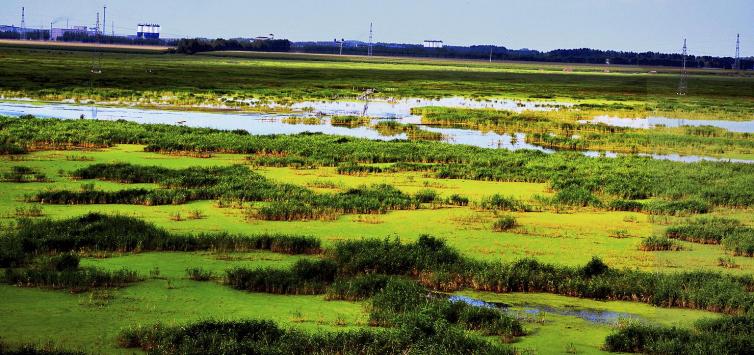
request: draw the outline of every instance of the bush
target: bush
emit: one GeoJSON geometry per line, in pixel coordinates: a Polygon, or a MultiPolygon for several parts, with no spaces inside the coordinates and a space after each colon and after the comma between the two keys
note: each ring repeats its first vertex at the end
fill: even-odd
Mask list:
{"type": "Polygon", "coordinates": [[[511,229],[515,227],[517,223],[515,217],[511,215],[505,215],[498,218],[493,224],[493,231],[500,232],[506,231],[511,229]]]}
{"type": "Polygon", "coordinates": [[[683,250],[683,248],[675,242],[667,237],[661,236],[651,236],[646,238],[642,241],[639,249],[645,251],[676,251],[683,250]]]}
{"type": "Polygon", "coordinates": [[[457,194],[453,194],[447,198],[446,203],[451,205],[460,206],[467,206],[469,203],[469,199],[466,197],[457,194]]]}

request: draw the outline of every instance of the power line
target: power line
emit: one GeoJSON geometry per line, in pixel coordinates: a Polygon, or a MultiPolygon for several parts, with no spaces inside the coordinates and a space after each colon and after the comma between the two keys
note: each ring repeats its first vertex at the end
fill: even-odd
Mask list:
{"type": "Polygon", "coordinates": [[[683,65],[680,77],[680,80],[677,94],[683,96],[687,94],[687,88],[688,90],[687,81],[687,71],[686,67],[687,55],[687,45],[685,37],[684,39],[684,43],[682,51],[683,61],[683,65]]]}

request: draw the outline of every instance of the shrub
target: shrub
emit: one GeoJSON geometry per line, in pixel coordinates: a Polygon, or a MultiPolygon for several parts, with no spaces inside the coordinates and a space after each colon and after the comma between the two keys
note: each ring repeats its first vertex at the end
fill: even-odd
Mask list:
{"type": "Polygon", "coordinates": [[[446,203],[451,205],[460,206],[467,206],[469,203],[469,199],[466,197],[457,194],[453,194],[446,199],[446,203]]]}
{"type": "Polygon", "coordinates": [[[582,272],[583,275],[588,278],[601,275],[607,272],[610,268],[598,257],[592,257],[592,259],[583,267],[582,272]]]}
{"type": "Polygon", "coordinates": [[[439,199],[439,197],[438,193],[434,190],[428,189],[417,191],[414,197],[419,203],[430,203],[435,201],[439,199]]]}
{"type": "Polygon", "coordinates": [[[493,224],[493,230],[497,232],[501,232],[509,230],[515,227],[517,223],[515,217],[511,215],[503,215],[505,216],[498,217],[493,224]]]}

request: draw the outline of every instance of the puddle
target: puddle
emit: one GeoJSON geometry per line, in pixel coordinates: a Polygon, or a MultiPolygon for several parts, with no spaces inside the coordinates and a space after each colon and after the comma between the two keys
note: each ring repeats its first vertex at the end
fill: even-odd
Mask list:
{"type": "Polygon", "coordinates": [[[678,127],[689,126],[693,127],[710,126],[725,129],[732,132],[745,133],[754,133],[754,120],[748,121],[703,120],[692,120],[662,117],[632,118],[624,118],[608,116],[596,116],[593,120],[585,121],[580,121],[580,123],[600,123],[612,126],[642,129],[648,129],[658,127],[678,127]]]}
{"type": "Polygon", "coordinates": [[[559,308],[541,305],[517,305],[514,307],[505,303],[487,302],[466,296],[452,295],[448,299],[452,302],[462,302],[476,307],[480,307],[500,309],[511,314],[522,314],[532,316],[537,316],[543,314],[554,314],[564,316],[578,317],[591,323],[598,324],[606,324],[611,325],[616,323],[620,319],[642,319],[639,316],[627,313],[582,308],[572,307],[559,308]]]}
{"type": "MultiPolygon", "coordinates": [[[[88,119],[95,118],[101,120],[125,120],[139,123],[184,125],[190,127],[201,127],[225,130],[244,130],[256,135],[283,134],[295,134],[307,132],[320,133],[378,140],[408,139],[405,133],[388,136],[382,135],[371,127],[348,127],[331,125],[329,119],[324,119],[319,123],[286,123],[285,118],[294,117],[311,117],[316,114],[310,112],[293,114],[269,114],[263,113],[172,111],[165,110],[111,107],[98,107],[94,110],[91,106],[57,103],[35,104],[16,101],[0,101],[0,115],[13,116],[31,115],[43,118],[78,119],[83,116],[88,119]]],[[[445,142],[487,148],[514,150],[530,149],[552,154],[555,150],[527,143],[524,133],[502,134],[455,128],[444,128],[420,125],[422,129],[442,134],[445,142]]],[[[395,111],[387,111],[392,104],[385,102],[378,105],[369,105],[374,122],[386,119],[399,120],[400,123],[419,123],[420,118],[410,115],[410,107],[417,107],[423,102],[436,104],[439,100],[414,100],[419,102],[407,103],[395,111]]],[[[651,158],[689,163],[703,161],[724,161],[740,163],[754,163],[754,160],[729,159],[697,156],[642,154],[651,158]]],[[[323,102],[328,107],[320,106],[320,114],[350,114],[350,110],[363,109],[363,104],[342,102],[323,102]]],[[[620,155],[612,152],[582,151],[585,156],[614,158],[620,155]]],[[[493,101],[492,108],[500,108],[513,102],[517,105],[540,105],[536,103],[516,103],[512,101],[493,101]]],[[[448,104],[461,102],[470,105],[469,101],[461,101],[451,98],[444,102],[448,104]]],[[[552,107],[540,107],[540,109],[552,109],[552,107]]],[[[484,101],[476,101],[480,106],[484,101]]]]}

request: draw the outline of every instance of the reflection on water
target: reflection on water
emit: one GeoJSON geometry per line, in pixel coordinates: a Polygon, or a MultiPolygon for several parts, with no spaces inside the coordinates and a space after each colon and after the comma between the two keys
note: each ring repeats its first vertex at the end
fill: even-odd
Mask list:
{"type": "Polygon", "coordinates": [[[620,319],[640,319],[639,316],[627,313],[572,307],[568,307],[560,308],[542,305],[527,305],[517,306],[517,310],[512,309],[512,306],[504,303],[488,302],[466,296],[452,295],[447,298],[452,302],[462,302],[476,307],[480,307],[500,309],[508,313],[516,314],[521,313],[525,315],[534,316],[545,314],[552,314],[577,317],[596,324],[615,324],[620,319]]]}
{"type": "MultiPolygon", "coordinates": [[[[312,116],[312,113],[286,114],[245,113],[239,112],[222,113],[208,112],[176,111],[114,107],[97,107],[96,118],[100,120],[125,120],[139,123],[160,124],[177,124],[193,127],[202,127],[226,130],[244,130],[256,135],[279,134],[293,134],[309,132],[382,140],[407,139],[404,133],[392,136],[384,136],[370,127],[359,127],[351,128],[331,125],[327,119],[318,124],[290,124],[284,122],[284,118],[293,116],[300,117],[312,116]]],[[[422,125],[422,129],[441,133],[448,143],[511,150],[531,149],[551,154],[554,150],[527,143],[525,134],[521,133],[508,134],[451,128],[442,128],[422,125]]],[[[81,117],[92,118],[92,108],[88,106],[55,103],[39,104],[15,101],[13,102],[0,102],[0,115],[14,116],[29,115],[46,118],[77,119],[81,117]]],[[[375,110],[369,114],[383,113],[383,116],[374,116],[376,120],[390,118],[399,119],[401,123],[417,123],[419,117],[410,115],[410,107],[407,112],[404,105],[400,111],[383,112],[388,106],[375,105],[373,101],[368,108],[375,110]]],[[[652,158],[684,162],[711,161],[727,161],[745,163],[754,163],[752,160],[721,159],[713,157],[643,154],[652,158]]],[[[582,153],[591,157],[618,157],[617,153],[588,151],[582,153]]],[[[342,102],[332,107],[348,108],[347,103],[342,102]]],[[[503,101],[498,101],[497,105],[508,105],[503,101]]]]}
{"type": "Polygon", "coordinates": [[[581,121],[581,123],[600,123],[612,126],[643,129],[646,129],[663,126],[668,127],[674,127],[691,126],[695,127],[704,126],[710,126],[725,129],[732,132],[747,133],[754,133],[754,120],[750,121],[736,121],[714,120],[692,120],[662,117],[634,118],[624,118],[608,116],[596,116],[593,120],[587,121],[581,121]]]}

